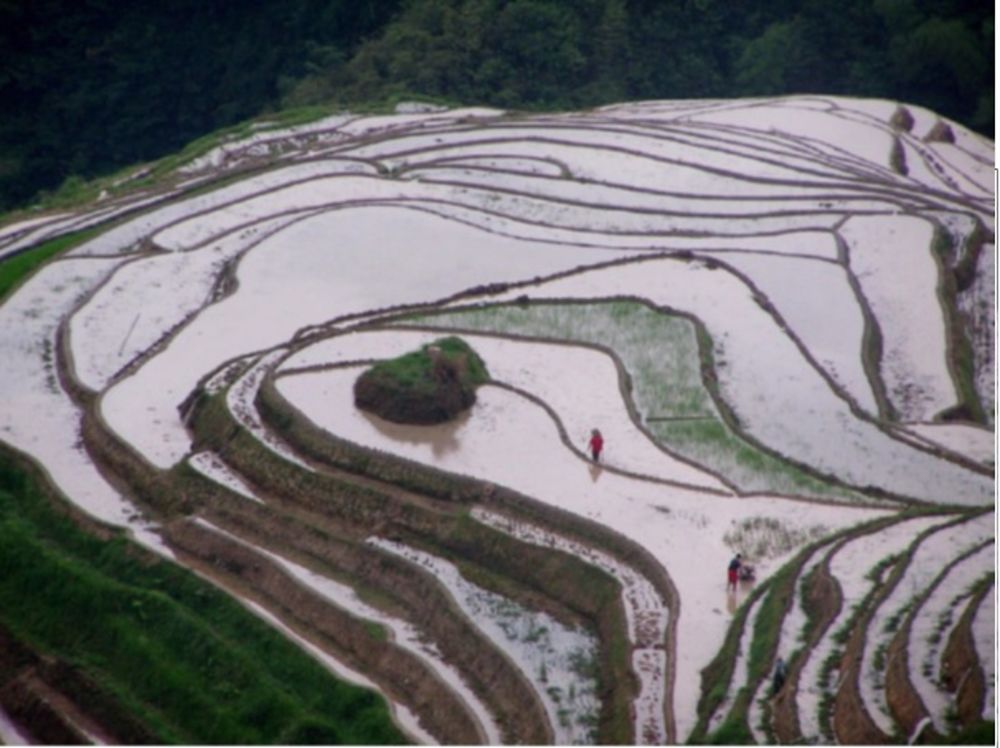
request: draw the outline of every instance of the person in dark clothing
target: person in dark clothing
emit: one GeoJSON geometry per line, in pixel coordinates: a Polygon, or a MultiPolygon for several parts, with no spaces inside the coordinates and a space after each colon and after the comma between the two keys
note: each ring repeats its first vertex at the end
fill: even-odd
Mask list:
{"type": "Polygon", "coordinates": [[[599,430],[595,428],[591,433],[591,437],[589,443],[592,459],[595,462],[599,462],[601,453],[603,448],[603,438],[599,430]]]}
{"type": "Polygon", "coordinates": [[[740,574],[740,570],[742,562],[742,557],[740,553],[737,553],[735,557],[730,562],[728,568],[728,588],[732,593],[736,592],[740,574]]]}
{"type": "Polygon", "coordinates": [[[783,659],[780,656],[777,660],[773,676],[772,687],[772,695],[776,695],[781,691],[787,676],[787,667],[783,659]]]}

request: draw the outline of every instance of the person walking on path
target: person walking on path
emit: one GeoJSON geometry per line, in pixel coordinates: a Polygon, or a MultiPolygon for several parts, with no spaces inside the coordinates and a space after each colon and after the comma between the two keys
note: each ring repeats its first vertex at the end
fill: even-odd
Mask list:
{"type": "Polygon", "coordinates": [[[728,582],[727,589],[735,594],[739,579],[739,574],[742,563],[742,555],[738,552],[735,557],[730,561],[728,568],[728,582]]]}
{"type": "Polygon", "coordinates": [[[591,437],[589,442],[589,446],[593,462],[599,462],[604,442],[600,431],[596,428],[591,431],[591,437]]]}

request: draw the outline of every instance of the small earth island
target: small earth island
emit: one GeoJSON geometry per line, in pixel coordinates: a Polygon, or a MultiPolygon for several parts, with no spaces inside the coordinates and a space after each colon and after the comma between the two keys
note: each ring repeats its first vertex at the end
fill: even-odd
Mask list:
{"type": "Polygon", "coordinates": [[[354,386],[354,398],[356,407],[396,423],[423,425],[441,424],[451,420],[474,404],[476,387],[490,380],[484,363],[466,342],[457,337],[451,336],[437,340],[405,355],[375,364],[359,376],[354,386]]]}

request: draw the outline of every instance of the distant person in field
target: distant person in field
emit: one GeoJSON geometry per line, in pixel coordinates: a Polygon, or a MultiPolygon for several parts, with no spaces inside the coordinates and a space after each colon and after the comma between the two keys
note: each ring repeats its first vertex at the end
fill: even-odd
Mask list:
{"type": "Polygon", "coordinates": [[[730,562],[728,568],[728,584],[727,588],[734,594],[736,591],[740,575],[740,571],[742,564],[742,555],[738,552],[735,557],[730,562]]]}
{"type": "Polygon", "coordinates": [[[783,658],[779,657],[777,660],[773,676],[772,687],[772,691],[773,695],[777,695],[781,690],[785,682],[787,675],[787,667],[783,658]]]}
{"type": "Polygon", "coordinates": [[[589,447],[593,462],[599,462],[604,442],[600,431],[596,428],[591,431],[591,437],[589,443],[589,447]]]}

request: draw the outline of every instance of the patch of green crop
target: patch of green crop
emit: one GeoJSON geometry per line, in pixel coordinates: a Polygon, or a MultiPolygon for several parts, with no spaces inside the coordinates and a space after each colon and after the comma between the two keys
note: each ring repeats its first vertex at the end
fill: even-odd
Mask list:
{"type": "Polygon", "coordinates": [[[732,619],[721,647],[711,661],[701,672],[701,696],[697,705],[698,720],[690,735],[689,742],[700,743],[713,740],[731,721],[731,715],[739,709],[739,705],[749,699],[749,693],[745,687],[737,691],[724,724],[710,738],[707,734],[710,719],[726,698],[731,686],[741,639],[748,621],[749,612],[757,600],[770,589],[772,582],[768,581],[755,589],[742,603],[732,619]]]}
{"type": "Polygon", "coordinates": [[[632,399],[651,436],[671,450],[722,475],[744,491],[772,492],[821,497],[857,498],[849,490],[835,486],[778,457],[761,450],[734,432],[720,413],[702,377],[702,364],[711,368],[711,342],[703,330],[687,317],[665,313],[636,301],[609,301],[605,302],[511,305],[420,316],[406,320],[410,323],[572,341],[610,348],[619,358],[632,380],[632,399]]]}
{"type": "Polygon", "coordinates": [[[805,555],[800,552],[797,557],[785,565],[771,578],[768,592],[756,616],[748,657],[748,682],[756,682],[766,677],[768,666],[772,660],[777,647],[784,616],[790,605],[795,591],[794,583],[805,555]]]}
{"type": "Polygon", "coordinates": [[[6,451],[0,453],[0,623],[39,653],[58,658],[83,671],[162,742],[252,744],[285,743],[307,740],[329,743],[399,744],[404,738],[392,724],[385,704],[376,694],[336,680],[324,668],[229,597],[179,567],[150,557],[122,536],[107,541],[88,534],[53,506],[39,474],[6,451]]]}
{"type": "Polygon", "coordinates": [[[91,229],[61,236],[32,249],[15,255],[0,262],[0,302],[4,299],[16,286],[39,267],[52,258],[81,244],[100,233],[100,229],[91,229]]]}

